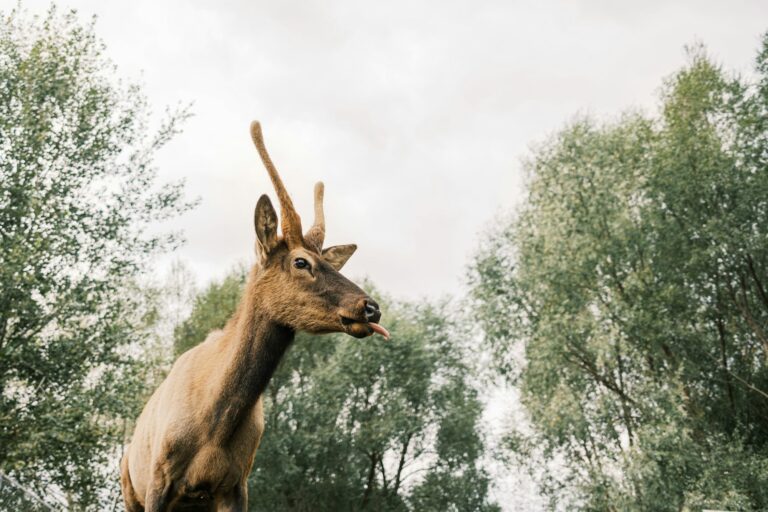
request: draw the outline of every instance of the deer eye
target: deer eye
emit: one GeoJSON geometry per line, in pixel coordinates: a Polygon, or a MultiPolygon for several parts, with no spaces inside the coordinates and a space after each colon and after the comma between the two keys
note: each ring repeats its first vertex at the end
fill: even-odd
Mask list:
{"type": "Polygon", "coordinates": [[[293,263],[294,267],[298,269],[303,269],[311,267],[309,263],[306,259],[302,258],[296,258],[293,263]]]}

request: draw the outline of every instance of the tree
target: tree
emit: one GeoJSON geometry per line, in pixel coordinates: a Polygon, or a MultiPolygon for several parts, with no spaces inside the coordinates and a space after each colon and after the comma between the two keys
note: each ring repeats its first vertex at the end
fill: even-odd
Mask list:
{"type": "Polygon", "coordinates": [[[519,387],[535,432],[510,432],[509,445],[524,461],[537,460],[539,471],[553,460],[565,461],[561,470],[548,473],[541,484],[554,503],[592,510],[768,509],[768,207],[768,34],[757,60],[757,82],[729,76],[707,58],[702,48],[692,48],[689,64],[665,83],[659,119],[632,113],[604,126],[581,118],[536,149],[528,164],[528,199],[514,220],[502,224],[479,253],[472,270],[473,300],[498,368],[519,387]]]}
{"type": "Polygon", "coordinates": [[[247,274],[246,267],[238,266],[226,275],[221,282],[212,282],[200,293],[195,296],[192,311],[186,319],[174,327],[174,351],[177,356],[188,350],[203,341],[212,330],[223,328],[236,309],[239,302],[242,290],[247,274]]]}
{"type": "MultiPolygon", "coordinates": [[[[455,327],[448,319],[444,306],[403,304],[387,299],[384,320],[393,337],[389,342],[375,337],[359,341],[342,334],[317,337],[299,333],[272,380],[264,397],[266,429],[249,483],[252,510],[334,511],[347,510],[491,511],[499,509],[488,498],[489,478],[479,463],[485,450],[478,424],[482,408],[475,389],[467,379],[469,355],[454,337],[455,327]]],[[[196,300],[192,315],[176,331],[183,342],[202,341],[210,330],[221,327],[235,308],[245,275],[237,268],[221,282],[211,284],[196,300]]]]}
{"type": "Polygon", "coordinates": [[[105,488],[116,489],[116,460],[125,433],[122,418],[135,416],[145,392],[138,348],[146,337],[151,315],[137,282],[151,255],[176,244],[179,236],[159,233],[154,224],[187,209],[180,184],[158,184],[152,156],[177,132],[178,123],[187,115],[184,110],[170,114],[157,131],[149,130],[149,111],[139,87],[120,84],[91,24],[79,24],[75,11],[60,15],[53,6],[44,18],[30,18],[18,10],[1,14],[0,37],[0,320],[0,469],[47,495],[55,490],[65,495],[70,509],[104,508],[97,503],[107,498],[105,488]]]}

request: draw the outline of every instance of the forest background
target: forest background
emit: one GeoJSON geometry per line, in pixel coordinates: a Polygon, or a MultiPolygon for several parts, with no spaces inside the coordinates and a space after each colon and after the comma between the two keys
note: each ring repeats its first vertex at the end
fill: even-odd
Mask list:
{"type": "MultiPolygon", "coordinates": [[[[265,397],[266,434],[249,483],[252,510],[702,510],[759,510],[768,508],[768,222],[768,37],[756,38],[753,68],[740,75],[716,62],[701,43],[688,47],[684,65],[659,81],[656,108],[630,110],[605,118],[581,113],[523,154],[521,198],[486,220],[473,242],[460,291],[436,297],[395,296],[375,271],[365,287],[381,296],[392,341],[300,336],[284,360],[265,397]],[[510,479],[519,483],[515,490],[499,490],[510,479]],[[501,415],[501,429],[490,426],[501,415]]],[[[0,493],[1,506],[85,510],[121,510],[116,463],[144,401],[166,374],[174,358],[223,325],[238,301],[249,260],[223,263],[224,274],[204,279],[177,255],[185,234],[177,220],[198,211],[206,198],[193,196],[183,182],[166,179],[160,162],[164,151],[194,119],[195,105],[180,105],[159,114],[140,85],[120,75],[99,36],[99,25],[78,12],[53,7],[37,16],[19,6],[2,11],[0,60],[0,472],[14,489],[25,488],[47,504],[17,492],[0,493]]],[[[439,259],[448,248],[423,240],[418,265],[439,259]]],[[[379,220],[387,240],[399,230],[384,209],[379,220]]],[[[290,152],[289,137],[278,130],[277,154],[290,152]]],[[[252,248],[252,231],[241,230],[241,245],[252,248]]],[[[365,261],[388,265],[386,253],[365,261]]],[[[342,221],[345,212],[337,206],[333,218],[342,221]]],[[[354,237],[354,222],[340,230],[354,237]]],[[[338,199],[355,211],[355,200],[338,199]]]]}

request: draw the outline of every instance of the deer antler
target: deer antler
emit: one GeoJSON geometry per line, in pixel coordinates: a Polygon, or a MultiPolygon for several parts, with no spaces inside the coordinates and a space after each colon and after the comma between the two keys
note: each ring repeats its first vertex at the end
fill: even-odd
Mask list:
{"type": "Polygon", "coordinates": [[[282,233],[289,247],[294,247],[302,244],[301,220],[293,205],[292,201],[266,149],[263,139],[261,127],[259,121],[253,121],[250,127],[251,137],[259,153],[263,163],[269,175],[279,199],[281,210],[281,215],[282,233]]]}
{"type": "Polygon", "coordinates": [[[318,251],[321,251],[323,246],[325,234],[325,224],[323,204],[324,192],[324,184],[321,182],[316,182],[314,190],[314,211],[315,217],[313,226],[308,230],[305,236],[305,241],[310,244],[314,245],[318,251]]]}

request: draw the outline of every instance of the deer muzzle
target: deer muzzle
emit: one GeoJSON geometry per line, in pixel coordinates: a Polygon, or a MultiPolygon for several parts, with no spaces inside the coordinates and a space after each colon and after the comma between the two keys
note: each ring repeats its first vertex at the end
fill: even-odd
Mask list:
{"type": "Polygon", "coordinates": [[[358,303],[354,313],[343,311],[339,313],[340,319],[344,332],[355,337],[361,338],[373,335],[375,333],[382,335],[385,339],[389,339],[390,333],[382,326],[378,323],[381,317],[381,312],[377,303],[369,297],[360,300],[358,303]]]}

